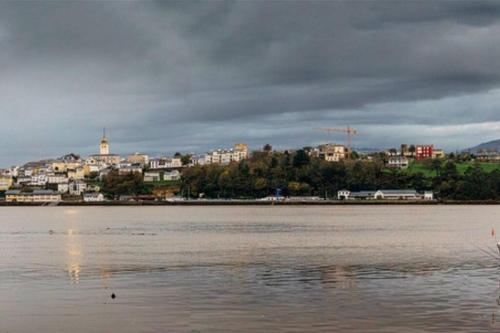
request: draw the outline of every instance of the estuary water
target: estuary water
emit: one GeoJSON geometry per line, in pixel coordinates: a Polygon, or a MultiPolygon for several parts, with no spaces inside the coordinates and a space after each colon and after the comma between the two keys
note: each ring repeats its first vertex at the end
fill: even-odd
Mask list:
{"type": "Polygon", "coordinates": [[[0,207],[0,333],[37,332],[361,332],[498,332],[500,328],[500,271],[495,238],[491,234],[492,227],[500,229],[500,207],[496,206],[410,206],[175,207],[0,207]]]}

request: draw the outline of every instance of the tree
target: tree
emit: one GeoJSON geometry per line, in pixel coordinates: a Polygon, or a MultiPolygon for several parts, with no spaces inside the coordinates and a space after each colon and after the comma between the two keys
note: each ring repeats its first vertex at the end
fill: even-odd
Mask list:
{"type": "Polygon", "coordinates": [[[109,172],[103,180],[103,192],[107,194],[112,196],[145,194],[147,193],[147,189],[144,185],[142,174],[134,172],[123,175],[119,174],[118,170],[113,170],[109,172]]]}
{"type": "Polygon", "coordinates": [[[297,151],[293,158],[293,166],[297,168],[300,167],[304,166],[308,164],[310,160],[309,155],[302,149],[301,149],[297,151]]]}
{"type": "Polygon", "coordinates": [[[266,144],[264,145],[262,150],[267,153],[271,153],[272,151],[272,146],[270,144],[266,144]]]}
{"type": "Polygon", "coordinates": [[[442,161],[439,159],[432,159],[431,162],[431,167],[435,172],[437,177],[439,177],[441,172],[442,165],[442,161]]]}
{"type": "Polygon", "coordinates": [[[191,155],[188,154],[186,155],[181,156],[181,162],[183,166],[188,165],[191,163],[191,155]]]}

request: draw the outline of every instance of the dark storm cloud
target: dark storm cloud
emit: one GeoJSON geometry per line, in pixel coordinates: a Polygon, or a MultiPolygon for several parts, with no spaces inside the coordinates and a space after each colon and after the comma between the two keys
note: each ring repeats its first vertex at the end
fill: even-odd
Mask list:
{"type": "Polygon", "coordinates": [[[71,151],[92,153],[101,127],[108,126],[114,149],[122,152],[136,150],[152,152],[197,151],[242,140],[258,146],[268,142],[281,146],[310,145],[326,139],[311,129],[320,126],[356,125],[365,133],[357,139],[357,146],[378,146],[395,145],[402,141],[437,141],[447,148],[471,145],[486,139],[495,138],[500,115],[494,107],[500,101],[500,2],[418,1],[348,2],[306,1],[230,2],[226,1],[90,2],[0,2],[0,110],[5,127],[2,138],[2,164],[45,155],[56,155],[71,151]],[[378,135],[389,129],[391,136],[378,135]]]}

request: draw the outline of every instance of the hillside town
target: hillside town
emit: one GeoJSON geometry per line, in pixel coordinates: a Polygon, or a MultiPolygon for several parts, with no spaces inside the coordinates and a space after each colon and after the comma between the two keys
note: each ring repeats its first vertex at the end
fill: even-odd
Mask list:
{"type": "MultiPolygon", "coordinates": [[[[161,156],[153,157],[138,152],[123,156],[111,152],[109,140],[104,129],[97,153],[86,157],[71,153],[58,158],[27,162],[23,165],[0,169],[0,200],[11,203],[38,203],[83,202],[89,203],[109,201],[168,201],[190,199],[207,199],[205,192],[195,193],[191,186],[187,186],[185,192],[182,183],[186,170],[214,165],[221,166],[236,165],[261,153],[269,154],[274,151],[270,145],[266,145],[260,150],[250,153],[246,143],[236,143],[231,149],[223,148],[215,149],[200,155],[176,153],[172,156],[161,156]],[[126,177],[145,186],[148,190],[136,191],[115,191],[103,188],[114,179],[125,184],[126,177]]],[[[399,149],[389,149],[383,152],[367,154],[358,153],[346,145],[328,143],[295,151],[289,150],[277,153],[284,155],[294,154],[294,160],[300,152],[306,154],[306,159],[316,159],[333,164],[344,161],[361,161],[368,163],[376,159],[381,160],[387,170],[404,170],[409,168],[410,164],[418,161],[443,160],[446,156],[445,152],[431,144],[423,145],[414,145],[402,144],[399,149]]],[[[293,191],[296,186],[291,182],[275,187],[269,184],[266,190],[255,195],[251,199],[272,201],[293,200],[311,201],[324,199],[339,200],[435,200],[432,189],[403,188],[399,189],[369,188],[341,188],[335,193],[326,194],[322,196],[302,189],[293,191]]],[[[476,157],[478,161],[497,161],[498,154],[493,152],[482,152],[476,157]]],[[[225,199],[235,197],[234,191],[231,195],[225,195],[225,199]]],[[[218,192],[217,197],[222,197],[218,192]]]]}

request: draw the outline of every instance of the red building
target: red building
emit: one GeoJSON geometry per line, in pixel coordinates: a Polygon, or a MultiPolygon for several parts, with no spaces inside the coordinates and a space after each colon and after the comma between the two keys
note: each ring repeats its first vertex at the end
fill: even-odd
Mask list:
{"type": "Polygon", "coordinates": [[[415,158],[418,160],[422,160],[430,158],[432,158],[433,154],[433,145],[417,145],[415,148],[415,158]]]}

